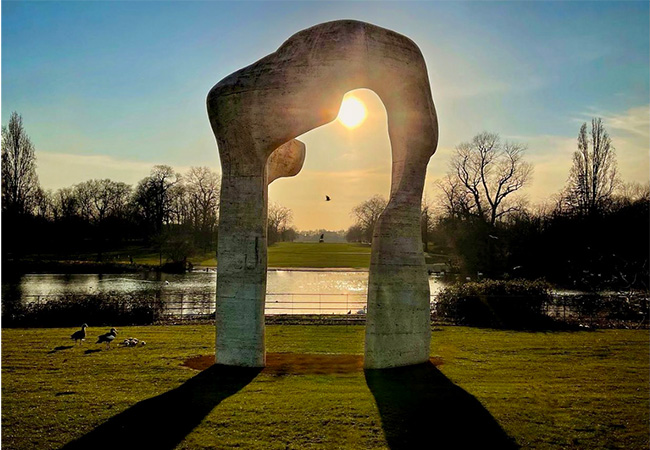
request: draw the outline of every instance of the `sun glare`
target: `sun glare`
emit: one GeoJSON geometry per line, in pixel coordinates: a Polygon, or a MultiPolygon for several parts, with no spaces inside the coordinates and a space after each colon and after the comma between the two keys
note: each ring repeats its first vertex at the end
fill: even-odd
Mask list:
{"type": "Polygon", "coordinates": [[[350,129],[358,127],[366,119],[367,113],[365,106],[359,99],[353,96],[347,96],[343,99],[337,119],[345,126],[350,129]]]}

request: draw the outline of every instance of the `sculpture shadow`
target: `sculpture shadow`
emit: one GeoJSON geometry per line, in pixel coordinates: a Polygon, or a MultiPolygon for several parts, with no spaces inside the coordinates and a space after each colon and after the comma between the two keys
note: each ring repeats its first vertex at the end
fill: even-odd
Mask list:
{"type": "Polygon", "coordinates": [[[71,345],[67,345],[69,346],[58,346],[47,353],[49,354],[53,354],[63,350],[71,349],[75,346],[71,345]]]}
{"type": "Polygon", "coordinates": [[[243,368],[219,365],[213,365],[175,389],[155,397],[139,402],[125,411],[113,417],[84,436],[65,445],[62,449],[121,448],[148,448],[160,450],[175,448],[220,402],[239,391],[259,374],[262,368],[243,368]]]}
{"type": "Polygon", "coordinates": [[[482,448],[513,449],[520,448],[513,439],[508,436],[498,423],[476,398],[457,386],[441,373],[431,362],[399,368],[365,370],[366,381],[377,402],[382,422],[382,426],[389,446],[392,450],[403,449],[449,449],[482,448]]]}

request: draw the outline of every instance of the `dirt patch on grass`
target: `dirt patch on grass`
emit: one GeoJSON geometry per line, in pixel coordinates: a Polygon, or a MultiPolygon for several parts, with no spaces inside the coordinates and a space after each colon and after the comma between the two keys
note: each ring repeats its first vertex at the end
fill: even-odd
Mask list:
{"type": "MultiPolygon", "coordinates": [[[[307,354],[285,353],[267,353],[266,358],[266,367],[261,372],[274,375],[343,374],[363,371],[363,355],[335,354],[307,354]]],[[[214,355],[203,355],[190,358],[185,361],[182,366],[201,371],[206,369],[214,364],[214,355]]],[[[442,358],[438,357],[433,357],[429,359],[433,365],[438,366],[443,364],[442,358]]]]}

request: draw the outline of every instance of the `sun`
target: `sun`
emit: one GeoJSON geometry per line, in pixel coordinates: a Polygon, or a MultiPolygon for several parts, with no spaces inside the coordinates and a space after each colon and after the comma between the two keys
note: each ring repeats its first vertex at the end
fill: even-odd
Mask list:
{"type": "Polygon", "coordinates": [[[346,127],[350,129],[358,127],[367,117],[367,111],[364,103],[354,96],[347,96],[343,99],[337,119],[346,127]]]}

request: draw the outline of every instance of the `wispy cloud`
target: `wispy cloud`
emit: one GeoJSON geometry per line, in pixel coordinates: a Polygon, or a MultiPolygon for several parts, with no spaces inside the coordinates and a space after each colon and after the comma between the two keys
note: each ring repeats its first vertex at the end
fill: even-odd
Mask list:
{"type": "Polygon", "coordinates": [[[606,128],[614,131],[626,133],[642,137],[647,140],[650,134],[650,105],[644,105],[642,106],[634,107],[619,113],[614,113],[600,110],[596,108],[590,108],[587,112],[583,113],[575,120],[579,122],[585,122],[590,120],[594,117],[601,117],[606,128]]]}
{"type": "Polygon", "coordinates": [[[521,77],[515,80],[505,80],[496,78],[493,74],[478,75],[476,71],[470,70],[470,71],[456,73],[453,79],[436,79],[433,75],[430,81],[435,94],[436,99],[450,100],[501,94],[519,94],[537,90],[545,86],[545,81],[540,77],[533,74],[521,77]],[[435,89],[439,86],[444,86],[444,89],[435,89]]]}
{"type": "Polygon", "coordinates": [[[642,105],[619,112],[612,112],[592,107],[580,115],[578,121],[582,122],[589,121],[593,116],[602,118],[605,128],[609,131],[616,151],[620,177],[625,181],[647,182],[650,177],[650,105],[642,105]]]}

